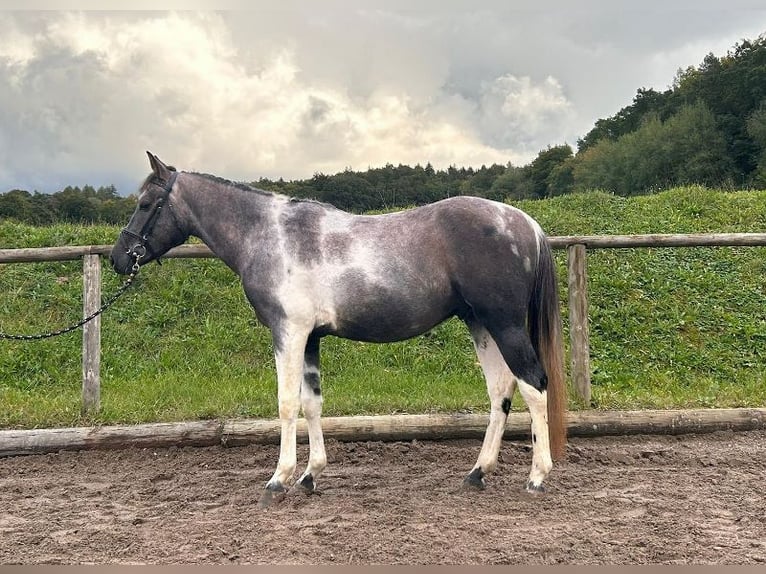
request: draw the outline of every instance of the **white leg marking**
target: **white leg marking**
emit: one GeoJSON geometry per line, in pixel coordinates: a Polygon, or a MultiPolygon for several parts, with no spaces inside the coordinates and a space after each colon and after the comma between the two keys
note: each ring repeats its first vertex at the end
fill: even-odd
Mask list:
{"type": "Polygon", "coordinates": [[[279,413],[281,424],[280,453],[277,468],[268,485],[274,487],[286,487],[294,472],[296,465],[296,440],[297,418],[300,406],[300,390],[303,378],[303,362],[307,336],[284,337],[283,349],[275,354],[278,383],[278,391],[279,413]]]}
{"type": "Polygon", "coordinates": [[[501,445],[507,419],[507,415],[503,409],[505,398],[509,401],[505,407],[510,408],[510,400],[516,387],[516,380],[504,359],[495,341],[484,327],[474,326],[471,331],[474,344],[486,381],[491,407],[489,421],[480,453],[474,469],[480,468],[483,474],[491,472],[496,468],[498,456],[501,445]]]}
{"type": "Polygon", "coordinates": [[[541,490],[542,483],[549,473],[552,467],[552,462],[550,450],[547,414],[547,391],[540,392],[522,380],[519,380],[519,389],[522,396],[529,408],[531,423],[533,458],[532,466],[529,478],[528,490],[541,490]]]}
{"type": "Polygon", "coordinates": [[[320,419],[322,410],[323,398],[321,394],[316,394],[314,389],[305,382],[305,374],[309,374],[319,379],[319,370],[314,366],[304,365],[304,379],[301,390],[301,406],[307,422],[310,450],[308,465],[298,482],[302,482],[304,478],[311,476],[311,482],[315,485],[316,480],[326,466],[327,461],[320,419]]]}

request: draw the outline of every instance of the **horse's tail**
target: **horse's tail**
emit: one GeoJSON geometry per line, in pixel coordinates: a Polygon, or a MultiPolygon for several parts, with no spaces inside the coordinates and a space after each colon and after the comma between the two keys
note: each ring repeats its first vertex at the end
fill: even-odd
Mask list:
{"type": "Polygon", "coordinates": [[[567,407],[566,384],[564,372],[564,353],[556,268],[549,243],[545,236],[541,235],[539,245],[539,256],[532,296],[529,304],[528,325],[531,341],[547,376],[547,401],[549,436],[552,458],[556,460],[563,458],[567,443],[566,414],[567,407]]]}

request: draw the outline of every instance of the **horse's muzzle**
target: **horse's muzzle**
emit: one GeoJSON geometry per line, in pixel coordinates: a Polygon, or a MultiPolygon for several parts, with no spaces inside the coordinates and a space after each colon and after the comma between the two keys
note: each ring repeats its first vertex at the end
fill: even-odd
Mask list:
{"type": "Polygon", "coordinates": [[[132,251],[128,251],[126,252],[124,248],[120,246],[116,246],[111,252],[109,257],[111,265],[114,271],[122,275],[126,275],[131,272],[133,264],[136,260],[136,257],[132,255],[132,251]]]}
{"type": "Polygon", "coordinates": [[[114,254],[112,253],[109,258],[113,270],[118,273],[123,275],[126,274],[126,273],[123,266],[122,268],[115,259],[114,254]]]}

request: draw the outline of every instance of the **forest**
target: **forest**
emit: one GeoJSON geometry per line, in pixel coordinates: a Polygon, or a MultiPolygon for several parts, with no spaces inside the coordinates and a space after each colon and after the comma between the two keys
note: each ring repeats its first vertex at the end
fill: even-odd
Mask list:
{"type": "MultiPolygon", "coordinates": [[[[424,166],[388,165],[363,171],[348,170],[332,175],[317,173],[311,179],[290,181],[262,179],[244,183],[296,197],[317,199],[350,211],[361,212],[419,205],[455,195],[473,195],[504,201],[543,198],[590,190],[601,190],[621,196],[644,195],[676,186],[693,184],[728,190],[766,188],[766,34],[754,40],[742,40],[720,58],[710,52],[699,65],[680,69],[666,91],[640,88],[631,103],[610,117],[597,120],[593,128],[576,142],[576,151],[567,142],[546,147],[527,166],[501,165],[436,169],[429,163],[424,166]]],[[[15,189],[0,194],[0,217],[40,225],[58,222],[125,223],[135,205],[136,195],[121,196],[114,186],[94,188],[89,186],[68,187],[51,195],[15,189]]]]}

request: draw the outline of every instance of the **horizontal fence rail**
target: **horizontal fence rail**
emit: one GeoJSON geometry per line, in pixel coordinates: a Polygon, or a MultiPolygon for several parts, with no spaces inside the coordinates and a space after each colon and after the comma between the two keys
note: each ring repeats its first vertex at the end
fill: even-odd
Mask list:
{"type": "Polygon", "coordinates": [[[582,244],[589,248],[601,249],[606,248],[669,247],[701,247],[766,246],[766,233],[712,233],[708,234],[657,234],[623,235],[557,236],[549,238],[553,248],[563,249],[576,244],[582,244]]]}
{"type": "MultiPolygon", "coordinates": [[[[703,234],[590,235],[576,236],[554,236],[549,238],[553,249],[567,249],[567,278],[569,302],[570,335],[570,375],[572,384],[586,405],[591,405],[591,395],[588,302],[587,249],[698,247],[749,247],[766,246],[766,233],[711,233],[703,234]]],[[[83,309],[84,317],[100,305],[101,291],[101,257],[109,255],[112,245],[55,247],[10,249],[0,249],[0,264],[83,260],[83,309]]],[[[100,392],[100,321],[98,317],[83,330],[83,374],[82,409],[84,413],[98,411],[100,392]]],[[[199,244],[185,244],[169,251],[163,258],[210,258],[215,256],[206,245],[199,244]]]]}
{"type": "MultiPolygon", "coordinates": [[[[135,448],[202,447],[215,445],[229,447],[251,444],[279,444],[281,422],[277,419],[233,419],[82,427],[0,430],[0,457],[36,454],[69,450],[104,449],[131,447],[135,448]]],[[[742,431],[766,429],[766,408],[612,411],[587,411],[569,412],[567,419],[567,435],[583,437],[613,435],[706,433],[720,431],[742,431]]],[[[454,413],[447,414],[393,415],[322,417],[323,437],[345,442],[468,439],[480,439],[485,435],[489,414],[454,413]]],[[[528,438],[531,419],[528,412],[510,412],[502,438],[509,440],[522,440],[528,438]]],[[[308,443],[307,423],[303,417],[297,420],[297,440],[301,443],[308,443]]]]}
{"type": "MultiPolygon", "coordinates": [[[[76,246],[54,247],[7,249],[0,249],[0,263],[19,263],[65,261],[77,260],[87,255],[93,255],[108,256],[112,249],[112,245],[92,245],[88,246],[76,246]]],[[[172,249],[162,258],[210,258],[215,256],[207,246],[198,244],[187,244],[172,249]]]]}
{"type": "MultiPolygon", "coordinates": [[[[592,249],[654,247],[703,247],[766,246],[766,233],[711,233],[709,234],[662,234],[614,235],[553,236],[549,238],[551,245],[554,249],[566,249],[572,245],[583,245],[592,249]]],[[[109,256],[113,245],[91,245],[89,246],[76,246],[6,249],[0,249],[0,263],[12,263],[58,261],[76,260],[86,255],[93,254],[109,256]]],[[[163,258],[203,258],[216,257],[207,246],[200,244],[185,244],[169,251],[163,258]]]]}

